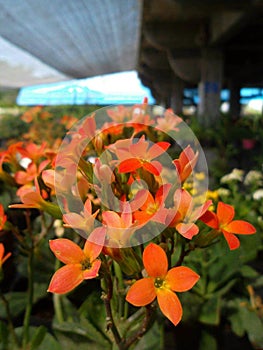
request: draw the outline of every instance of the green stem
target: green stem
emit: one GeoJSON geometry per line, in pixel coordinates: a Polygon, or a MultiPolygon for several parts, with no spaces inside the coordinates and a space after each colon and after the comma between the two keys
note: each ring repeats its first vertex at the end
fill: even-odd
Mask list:
{"type": "Polygon", "coordinates": [[[15,332],[14,325],[13,325],[11,313],[8,300],[7,300],[4,295],[0,290],[0,296],[3,302],[5,308],[7,319],[9,329],[14,341],[14,342],[18,348],[20,346],[19,343],[17,336],[15,332]]]}
{"type": "Polygon", "coordinates": [[[29,341],[29,332],[30,320],[32,309],[33,302],[34,288],[33,284],[34,262],[34,248],[32,243],[32,246],[29,252],[28,263],[27,261],[28,282],[28,287],[27,296],[28,294],[26,309],[24,317],[23,328],[23,335],[22,340],[23,338],[22,346],[23,344],[23,349],[26,350],[27,349],[27,345],[29,341]]]}
{"type": "Polygon", "coordinates": [[[107,293],[103,292],[102,297],[102,299],[104,302],[106,313],[107,326],[107,330],[111,330],[112,333],[116,344],[120,350],[126,349],[122,347],[122,339],[114,321],[114,320],[111,307],[111,300],[112,296],[113,288],[111,277],[109,274],[101,281],[102,285],[102,289],[105,290],[106,288],[106,292],[107,293]]]}
{"type": "MultiPolygon", "coordinates": [[[[55,313],[58,323],[63,323],[64,321],[64,317],[62,309],[61,296],[62,295],[57,294],[53,294],[53,301],[55,313]]],[[[57,259],[56,258],[55,267],[55,271],[57,271],[59,269],[60,265],[60,261],[57,259]]]]}
{"type": "Polygon", "coordinates": [[[145,316],[138,331],[130,337],[123,342],[122,347],[119,347],[119,348],[124,350],[128,350],[132,344],[136,343],[139,339],[143,337],[143,336],[148,330],[153,319],[155,312],[155,306],[153,302],[152,304],[150,304],[145,307],[145,316]]]}

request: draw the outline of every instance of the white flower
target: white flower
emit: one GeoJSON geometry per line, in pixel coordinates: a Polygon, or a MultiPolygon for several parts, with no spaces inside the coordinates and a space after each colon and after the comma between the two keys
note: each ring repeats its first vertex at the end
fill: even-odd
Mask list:
{"type": "Polygon", "coordinates": [[[263,188],[256,190],[253,194],[253,199],[255,200],[259,200],[263,199],[263,188]]]}
{"type": "Polygon", "coordinates": [[[259,186],[262,185],[263,181],[263,175],[260,171],[254,170],[250,170],[245,177],[244,182],[245,185],[249,185],[256,184],[259,186]]]}
{"type": "Polygon", "coordinates": [[[220,188],[216,191],[218,191],[218,195],[221,197],[228,196],[230,196],[231,193],[230,190],[224,188],[220,188]]]}
{"type": "Polygon", "coordinates": [[[232,170],[232,172],[223,176],[220,181],[222,183],[231,183],[233,181],[238,181],[242,182],[244,173],[244,171],[240,169],[236,169],[236,168],[232,170]]]}
{"type": "Polygon", "coordinates": [[[64,229],[62,220],[56,219],[54,222],[55,233],[57,237],[62,237],[64,234],[64,229]]]}

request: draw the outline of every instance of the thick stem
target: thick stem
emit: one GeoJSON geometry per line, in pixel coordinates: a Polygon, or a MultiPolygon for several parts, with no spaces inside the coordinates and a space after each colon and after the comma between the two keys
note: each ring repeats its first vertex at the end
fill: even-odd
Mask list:
{"type": "Polygon", "coordinates": [[[101,281],[106,283],[107,292],[102,294],[102,298],[104,302],[106,312],[107,330],[111,330],[112,333],[116,344],[120,350],[124,350],[126,348],[123,348],[121,343],[122,339],[116,326],[114,320],[111,307],[111,300],[113,291],[113,287],[111,277],[110,275],[109,275],[105,277],[104,281],[101,281]]]}
{"type": "Polygon", "coordinates": [[[28,287],[27,296],[28,294],[26,309],[24,317],[23,328],[23,338],[22,336],[23,341],[22,346],[23,344],[23,349],[27,350],[27,344],[29,340],[29,332],[30,320],[32,309],[33,302],[34,288],[33,284],[34,262],[34,248],[32,244],[31,250],[30,248],[27,266],[28,276],[28,287]]]}
{"type": "Polygon", "coordinates": [[[106,312],[107,330],[111,330],[112,333],[114,337],[116,344],[119,348],[120,350],[124,349],[120,346],[121,342],[121,337],[115,324],[112,313],[111,307],[110,300],[107,295],[108,294],[104,294],[103,293],[102,298],[104,302],[106,312]]]}
{"type": "Polygon", "coordinates": [[[128,350],[130,346],[140,339],[148,330],[154,314],[155,308],[154,304],[150,304],[145,307],[146,309],[145,315],[144,319],[143,319],[140,327],[137,332],[127,339],[126,340],[123,344],[123,347],[119,349],[128,350]]]}

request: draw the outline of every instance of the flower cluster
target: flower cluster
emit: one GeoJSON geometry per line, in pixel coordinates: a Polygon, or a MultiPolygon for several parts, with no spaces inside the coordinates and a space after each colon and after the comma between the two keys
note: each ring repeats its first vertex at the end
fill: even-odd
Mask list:
{"type": "MultiPolygon", "coordinates": [[[[49,292],[61,294],[70,292],[86,279],[100,278],[109,298],[114,272],[112,268],[113,262],[118,264],[125,279],[125,300],[136,307],[154,305],[156,297],[161,312],[176,326],[182,317],[182,306],[176,293],[189,291],[198,282],[200,275],[184,264],[183,254],[176,260],[175,256],[181,245],[189,244],[191,251],[209,246],[223,236],[231,250],[238,248],[240,243],[235,234],[255,234],[255,228],[246,221],[234,220],[235,211],[233,207],[223,202],[216,203],[207,198],[208,186],[199,186],[195,174],[202,173],[202,165],[205,160],[192,134],[187,134],[187,128],[183,121],[170,110],[164,111],[162,115],[150,110],[146,103],[138,106],[102,110],[111,120],[103,123],[93,115],[85,118],[71,128],[62,143],[60,149],[48,147],[44,142],[40,146],[30,142],[26,144],[19,143],[12,145],[1,154],[0,169],[0,176],[16,186],[20,203],[13,204],[10,208],[36,208],[49,214],[56,219],[62,220],[65,229],[72,229],[84,238],[83,249],[69,238],[59,238],[50,240],[50,248],[56,257],[65,265],[57,270],[52,278],[48,288],[49,292]],[[206,230],[201,230],[205,224],[206,230]]],[[[4,214],[0,212],[0,225],[5,222],[4,214]]]]}

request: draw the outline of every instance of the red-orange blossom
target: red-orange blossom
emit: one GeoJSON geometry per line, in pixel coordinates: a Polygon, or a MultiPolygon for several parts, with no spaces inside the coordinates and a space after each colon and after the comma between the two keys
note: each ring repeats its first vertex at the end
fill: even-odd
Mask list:
{"type": "Polygon", "coordinates": [[[175,325],[179,323],[182,317],[182,307],[177,295],[173,292],[183,292],[192,288],[199,279],[199,275],[187,267],[183,266],[171,268],[168,272],[168,261],[165,251],[159,246],[151,242],[145,249],[143,255],[143,263],[148,276],[135,282],[128,291],[126,298],[127,301],[135,306],[144,306],[153,302],[156,297],[160,308],[163,314],[175,325]]]}
{"type": "Polygon", "coordinates": [[[48,287],[48,291],[59,294],[63,294],[71,291],[86,279],[91,279],[97,277],[101,265],[101,261],[98,258],[102,250],[105,238],[105,232],[104,228],[100,227],[95,229],[90,235],[84,246],[83,250],[76,244],[70,240],[63,238],[52,240],[50,242],[50,248],[57,258],[62,262],[66,264],[55,272],[48,287]]]}

